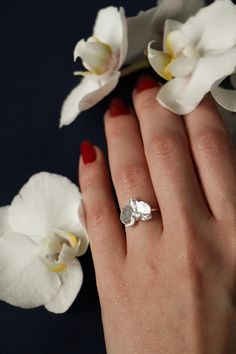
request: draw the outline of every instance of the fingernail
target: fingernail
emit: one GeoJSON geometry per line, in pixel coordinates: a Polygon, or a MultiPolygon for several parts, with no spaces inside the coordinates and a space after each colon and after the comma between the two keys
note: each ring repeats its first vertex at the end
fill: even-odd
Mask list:
{"type": "Polygon", "coordinates": [[[109,111],[110,116],[113,117],[121,115],[128,114],[130,113],[130,109],[129,108],[123,99],[119,98],[116,98],[112,100],[110,104],[109,111]]]}
{"type": "Polygon", "coordinates": [[[81,143],[80,149],[82,156],[84,164],[92,163],[92,162],[96,160],[96,153],[94,147],[90,142],[91,141],[86,140],[81,143]]]}
{"type": "Polygon", "coordinates": [[[146,90],[156,87],[160,86],[159,85],[150,75],[142,75],[138,80],[136,86],[136,91],[139,93],[146,90]]]}

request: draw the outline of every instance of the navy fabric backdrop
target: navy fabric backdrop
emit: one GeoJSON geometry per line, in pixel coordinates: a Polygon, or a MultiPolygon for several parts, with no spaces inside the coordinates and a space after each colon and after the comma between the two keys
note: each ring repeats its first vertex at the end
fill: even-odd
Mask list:
{"type": "MultiPolygon", "coordinates": [[[[92,109],[84,113],[71,126],[58,129],[58,121],[62,101],[79,80],[71,74],[77,68],[72,59],[72,51],[77,41],[90,35],[96,14],[99,9],[111,5],[125,7],[128,16],[134,15],[141,9],[146,9],[156,5],[154,0],[119,1],[99,0],[82,1],[78,0],[52,0],[45,2],[37,0],[0,0],[0,90],[1,94],[0,115],[0,206],[8,204],[31,175],[42,170],[65,175],[77,184],[77,163],[79,155],[79,148],[81,141],[88,138],[106,151],[103,124],[103,116],[111,97],[123,96],[130,100],[131,94],[137,75],[122,79],[118,87],[109,97],[92,109]]],[[[0,302],[0,354],[101,354],[105,352],[100,312],[91,255],[89,251],[81,260],[84,272],[84,283],[77,299],[68,312],[62,315],[51,314],[43,308],[24,310],[0,302]]]]}

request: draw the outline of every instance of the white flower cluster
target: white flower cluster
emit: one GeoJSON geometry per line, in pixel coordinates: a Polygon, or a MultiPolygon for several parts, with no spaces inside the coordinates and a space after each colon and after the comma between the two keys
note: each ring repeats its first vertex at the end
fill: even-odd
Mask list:
{"type": "Polygon", "coordinates": [[[157,6],[147,11],[142,11],[136,17],[126,18],[124,8],[109,7],[99,11],[95,24],[92,36],[87,40],[82,39],[77,44],[74,51],[74,59],[81,58],[86,71],[74,73],[84,77],[72,91],[65,100],[62,107],[60,122],[60,126],[68,125],[83,111],[95,105],[115,88],[121,76],[149,64],[157,74],[167,80],[157,95],[157,99],[163,106],[180,115],[189,113],[195,109],[205,95],[210,92],[217,102],[226,109],[236,112],[236,91],[223,89],[220,84],[226,77],[235,73],[236,63],[236,5],[229,0],[217,0],[205,8],[203,0],[159,0],[157,6]],[[144,52],[147,52],[147,60],[144,62],[144,52]]]}

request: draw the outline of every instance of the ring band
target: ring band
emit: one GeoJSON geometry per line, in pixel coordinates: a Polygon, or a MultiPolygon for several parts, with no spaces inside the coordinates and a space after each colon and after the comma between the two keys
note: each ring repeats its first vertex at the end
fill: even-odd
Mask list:
{"type": "Polygon", "coordinates": [[[158,209],[155,209],[151,208],[149,204],[145,202],[136,200],[137,199],[130,199],[127,205],[121,210],[120,217],[121,222],[127,227],[130,227],[135,225],[137,221],[141,220],[142,221],[147,221],[151,219],[152,217],[152,211],[158,211],[158,209]]]}

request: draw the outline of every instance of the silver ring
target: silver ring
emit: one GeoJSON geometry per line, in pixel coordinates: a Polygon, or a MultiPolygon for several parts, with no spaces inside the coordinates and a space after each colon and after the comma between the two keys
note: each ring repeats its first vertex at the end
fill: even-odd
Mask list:
{"type": "Polygon", "coordinates": [[[135,225],[139,220],[143,221],[147,221],[151,219],[152,219],[152,211],[158,211],[158,209],[152,209],[149,204],[145,202],[136,200],[137,199],[130,199],[127,205],[121,210],[120,217],[121,222],[127,227],[130,227],[135,225]]]}

